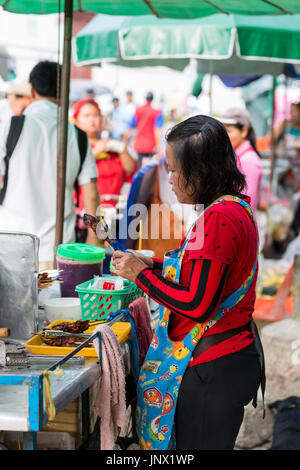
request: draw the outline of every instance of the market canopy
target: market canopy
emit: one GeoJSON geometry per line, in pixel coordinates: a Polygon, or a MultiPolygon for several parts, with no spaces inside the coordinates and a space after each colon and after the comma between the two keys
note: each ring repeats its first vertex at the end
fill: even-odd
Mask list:
{"type": "Polygon", "coordinates": [[[300,64],[300,15],[286,16],[265,16],[225,15],[217,14],[205,19],[206,23],[201,33],[207,47],[201,61],[198,61],[198,73],[204,73],[209,71],[212,73],[233,75],[234,73],[245,74],[254,73],[258,75],[266,74],[279,75],[283,70],[283,65],[287,63],[294,64],[300,64]],[[213,45],[215,40],[215,48],[213,45]],[[222,40],[224,43],[222,48],[222,40]]]}
{"type": "Polygon", "coordinates": [[[82,66],[99,65],[103,62],[110,62],[119,65],[129,67],[162,66],[167,66],[176,70],[182,70],[188,65],[192,48],[189,44],[194,28],[189,26],[194,20],[159,19],[153,15],[133,16],[116,16],[100,14],[91,20],[77,35],[73,40],[73,58],[75,65],[82,66]]]}
{"type": "Polygon", "coordinates": [[[57,160],[57,210],[55,248],[61,243],[63,230],[65,183],[66,164],[69,93],[71,43],[73,10],[107,14],[112,15],[141,15],[152,14],[158,17],[189,19],[203,17],[218,13],[228,14],[230,13],[248,15],[287,15],[300,14],[300,2],[295,0],[212,0],[170,0],[115,0],[13,0],[0,0],[0,5],[8,12],[24,14],[46,14],[64,12],[64,46],[63,53],[62,86],[64,93],[62,93],[60,130],[57,160]]]}
{"type": "MultiPolygon", "coordinates": [[[[126,0],[74,0],[74,10],[85,12],[91,12],[108,14],[113,15],[142,15],[153,14],[159,17],[182,18],[188,19],[207,16],[217,13],[230,13],[246,15],[259,15],[300,14],[300,2],[297,0],[214,0],[171,0],[126,0]]],[[[64,10],[64,1],[52,0],[0,0],[0,6],[2,6],[8,11],[16,13],[43,14],[57,13],[60,9],[64,10]]]]}
{"type": "Polygon", "coordinates": [[[221,74],[247,74],[251,73],[280,75],[284,63],[300,63],[300,15],[288,16],[253,16],[216,14],[205,18],[187,20],[158,18],[153,15],[135,16],[120,16],[98,15],[85,26],[74,39],[73,48],[74,60],[77,65],[96,65],[102,62],[111,62],[116,64],[135,67],[149,65],[164,65],[182,70],[186,66],[189,58],[199,59],[198,64],[199,73],[211,72],[221,74]]]}

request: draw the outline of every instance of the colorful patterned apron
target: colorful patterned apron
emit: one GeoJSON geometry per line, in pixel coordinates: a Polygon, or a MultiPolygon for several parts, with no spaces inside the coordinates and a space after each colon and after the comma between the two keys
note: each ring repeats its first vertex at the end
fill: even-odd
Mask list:
{"type": "MultiPolygon", "coordinates": [[[[184,373],[191,358],[192,353],[204,333],[211,327],[244,297],[248,290],[255,275],[257,264],[257,257],[255,264],[248,277],[238,290],[237,290],[222,302],[213,318],[203,323],[197,323],[182,341],[171,341],[168,336],[168,326],[170,313],[169,309],[160,305],[159,322],[141,370],[137,387],[138,396],[137,409],[137,429],[141,448],[147,450],[160,450],[175,449],[175,430],[173,425],[179,389],[184,373]]],[[[179,284],[182,260],[194,226],[199,218],[191,228],[182,247],[165,254],[163,267],[163,277],[179,284]]],[[[225,201],[233,201],[242,205],[248,212],[257,230],[255,219],[249,205],[239,198],[231,196],[223,196],[210,206],[225,201]]],[[[199,217],[203,216],[204,211],[199,217]]]]}

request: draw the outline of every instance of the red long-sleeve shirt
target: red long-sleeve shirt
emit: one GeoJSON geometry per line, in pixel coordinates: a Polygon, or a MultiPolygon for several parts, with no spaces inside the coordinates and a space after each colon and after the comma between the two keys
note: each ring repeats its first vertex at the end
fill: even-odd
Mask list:
{"type": "MultiPolygon", "coordinates": [[[[195,227],[182,262],[179,285],[162,277],[162,260],[155,259],[153,269],[146,268],[139,274],[136,281],[138,286],[148,295],[158,302],[171,310],[170,320],[168,330],[170,339],[174,341],[180,341],[186,336],[196,323],[202,322],[213,317],[222,301],[242,285],[248,276],[255,263],[258,242],[255,227],[246,210],[237,203],[226,201],[213,206],[204,213],[204,224],[200,224],[195,227]]],[[[251,286],[245,297],[211,328],[204,335],[216,334],[245,325],[251,320],[255,301],[255,292],[256,274],[251,286]]],[[[253,343],[253,336],[249,331],[244,331],[210,348],[191,361],[190,365],[206,362],[240,350],[253,343]]],[[[245,196],[246,203],[251,200],[245,196]]]]}

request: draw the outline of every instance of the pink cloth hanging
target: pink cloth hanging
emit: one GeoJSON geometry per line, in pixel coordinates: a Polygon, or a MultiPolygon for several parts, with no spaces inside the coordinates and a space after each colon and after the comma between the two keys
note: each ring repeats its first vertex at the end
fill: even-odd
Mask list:
{"type": "Polygon", "coordinates": [[[146,300],[144,297],[142,297],[132,302],[129,306],[130,313],[131,313],[135,320],[138,334],[138,340],[140,352],[140,368],[144,361],[149,347],[153,336],[153,331],[151,325],[151,320],[146,300]]]}
{"type": "MultiPolygon", "coordinates": [[[[126,405],[125,382],[125,375],[123,359],[121,349],[116,335],[112,329],[106,324],[100,324],[95,328],[94,332],[101,331],[101,351],[102,355],[101,366],[101,379],[99,388],[94,405],[94,409],[97,415],[100,419],[101,450],[113,450],[118,436],[124,436],[126,423],[126,405]]],[[[99,358],[99,346],[98,339],[95,339],[93,342],[99,358]]]]}

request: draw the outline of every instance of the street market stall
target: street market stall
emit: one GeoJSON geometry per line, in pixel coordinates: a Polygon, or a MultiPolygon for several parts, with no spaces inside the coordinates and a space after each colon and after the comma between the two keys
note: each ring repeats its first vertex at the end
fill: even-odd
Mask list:
{"type": "Polygon", "coordinates": [[[1,0],[0,4],[5,10],[16,13],[37,14],[61,13],[61,8],[64,8],[64,46],[63,53],[62,86],[63,91],[62,95],[60,129],[57,165],[57,184],[58,188],[57,209],[56,247],[61,243],[63,231],[64,197],[66,162],[68,111],[69,103],[70,67],[73,9],[83,11],[116,15],[136,15],[153,14],[158,17],[181,18],[189,19],[208,16],[217,12],[225,14],[235,13],[245,15],[291,15],[300,13],[300,5],[296,5],[293,0],[282,1],[264,2],[240,1],[233,5],[230,1],[222,3],[222,7],[206,1],[196,2],[192,1],[187,4],[180,1],[171,4],[167,1],[163,1],[158,4],[149,1],[137,0],[127,3],[116,1],[108,2],[86,0],[80,1],[67,0],[63,2],[50,0],[45,2],[20,0],[1,0]]]}
{"type": "Polygon", "coordinates": [[[199,73],[207,73],[231,75],[253,74],[257,75],[268,74],[275,76],[283,73],[283,63],[300,63],[300,53],[298,45],[298,31],[299,16],[248,16],[232,14],[228,15],[216,14],[208,17],[192,19],[174,19],[158,18],[152,15],[126,17],[122,16],[96,15],[73,39],[73,54],[75,64],[79,66],[90,66],[108,62],[116,65],[130,67],[157,66],[161,65],[180,70],[186,67],[189,59],[196,59],[199,73]]]}
{"type": "MultiPolygon", "coordinates": [[[[65,363],[69,363],[66,368],[67,379],[62,388],[59,376],[54,376],[51,392],[54,404],[58,411],[62,410],[67,404],[86,390],[100,375],[101,371],[96,357],[91,363],[76,359],[75,355],[83,349],[91,339],[99,340],[99,335],[91,335],[86,341],[72,351],[71,355],[62,354],[63,360],[51,358],[49,366],[45,364],[48,358],[42,358],[42,367],[28,354],[26,358],[36,364],[28,374],[27,365],[24,371],[12,369],[6,360],[14,355],[2,347],[2,357],[3,371],[0,375],[0,383],[3,391],[6,387],[20,387],[17,400],[11,406],[6,402],[0,413],[1,429],[16,429],[28,433],[24,442],[24,448],[34,448],[36,433],[49,418],[44,406],[43,386],[49,382],[45,378],[65,363]]],[[[235,2],[234,10],[231,6],[232,2],[223,2],[222,7],[215,7],[209,2],[175,2],[171,4],[167,1],[158,3],[138,0],[128,3],[122,2],[82,1],[65,1],[65,21],[64,60],[62,78],[61,128],[57,164],[58,171],[57,180],[57,225],[56,248],[62,241],[63,224],[67,131],[69,95],[70,53],[73,5],[76,9],[113,14],[148,14],[153,13],[159,16],[181,17],[188,18],[209,15],[218,11],[224,13],[237,12],[243,14],[281,14],[300,13],[300,6],[296,6],[294,1],[278,2],[244,2],[235,2]]],[[[24,267],[29,257],[24,254],[17,255],[15,248],[11,253],[15,264],[9,265],[7,270],[1,270],[4,276],[9,273],[14,282],[18,279],[17,272],[22,274],[21,282],[8,292],[5,282],[1,287],[3,295],[1,297],[11,301],[1,306],[0,321],[12,319],[11,328],[22,328],[23,319],[28,320],[27,313],[29,314],[29,323],[23,322],[27,330],[24,338],[24,330],[10,334],[13,345],[23,344],[38,333],[37,259],[36,240],[31,246],[31,263],[26,274],[24,267]],[[17,307],[18,317],[6,316],[8,307],[12,310],[17,307]],[[18,288],[22,288],[22,292],[18,292],[18,288]],[[13,299],[9,294],[14,293],[13,299]],[[29,298],[29,305],[25,305],[29,298]],[[27,283],[24,287],[24,278],[27,283]]],[[[46,14],[60,11],[60,2],[55,1],[7,1],[1,0],[0,4],[7,10],[19,13],[46,14]]],[[[3,257],[3,266],[7,264],[7,249],[3,257]]],[[[9,396],[13,396],[11,388],[6,388],[9,396]]],[[[8,323],[2,326],[9,329],[8,323]]],[[[49,400],[49,386],[47,396],[49,400]]]]}
{"type": "MultiPolygon", "coordinates": [[[[134,16],[129,17],[119,16],[97,15],[73,38],[73,53],[76,66],[93,66],[108,62],[120,66],[133,67],[165,65],[171,68],[185,67],[187,58],[197,60],[198,73],[222,74],[229,75],[251,75],[253,80],[263,74],[273,75],[273,88],[271,87],[273,106],[273,115],[271,119],[270,134],[272,133],[274,117],[275,77],[285,72],[284,63],[299,64],[300,56],[298,33],[299,15],[287,16],[249,16],[237,14],[226,15],[219,13],[203,18],[198,18],[190,20],[158,18],[154,15],[134,16]]],[[[264,193],[262,198],[268,207],[267,218],[267,234],[269,240],[282,238],[290,226],[292,209],[275,196],[272,202],[266,193],[272,189],[276,194],[276,183],[284,167],[284,159],[275,159],[274,145],[262,159],[264,167],[263,188],[264,193]],[[273,183],[270,185],[270,175],[273,183]]],[[[287,296],[285,309],[282,305],[282,313],[274,316],[273,308],[274,300],[289,268],[289,264],[278,260],[262,260],[260,281],[257,291],[255,318],[260,322],[277,320],[292,313],[293,295],[287,296]]],[[[264,244],[264,236],[262,236],[262,249],[264,244]]]]}
{"type": "MultiPolygon", "coordinates": [[[[272,91],[274,102],[275,86],[275,78],[285,72],[285,64],[300,64],[299,33],[299,16],[257,16],[234,14],[226,15],[219,13],[207,17],[187,20],[159,18],[153,15],[135,16],[128,17],[120,16],[97,15],[73,38],[73,53],[74,61],[77,66],[93,66],[105,63],[128,67],[157,66],[161,65],[180,70],[184,69],[190,59],[196,59],[198,74],[210,74],[210,114],[213,114],[212,91],[212,75],[235,76],[250,75],[255,78],[267,74],[274,77],[272,91]]],[[[276,172],[274,147],[270,148],[271,158],[271,177],[276,172]]],[[[274,116],[272,116],[270,126],[270,135],[272,135],[274,116]]]]}
{"type": "MultiPolygon", "coordinates": [[[[119,311],[116,306],[125,307],[138,295],[126,295],[128,289],[124,290],[127,303],[122,301],[109,310],[96,308],[97,318],[85,308],[85,317],[66,313],[67,319],[64,319],[64,307],[56,312],[56,320],[50,323],[42,307],[41,292],[52,289],[52,295],[58,296],[60,288],[59,281],[45,283],[45,277],[38,276],[38,238],[29,234],[0,232],[0,290],[1,294],[0,323],[0,382],[1,386],[0,403],[0,430],[10,432],[15,431],[23,433],[23,449],[35,449],[37,432],[43,429],[46,424],[54,420],[57,414],[78,398],[82,399],[84,421],[82,425],[83,437],[89,434],[89,390],[102,376],[101,353],[101,332],[95,330],[99,324],[107,325],[112,329],[120,345],[125,374],[137,373],[137,366],[133,371],[132,366],[138,356],[138,348],[133,352],[132,343],[136,336],[133,319],[128,320],[129,310],[119,311]],[[98,351],[93,341],[99,341],[98,351]],[[38,283],[38,277],[44,281],[38,283]]],[[[112,298],[111,292],[106,291],[101,297],[104,303],[103,297],[112,298]]],[[[90,290],[95,299],[99,290],[90,290]]]]}

